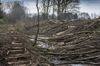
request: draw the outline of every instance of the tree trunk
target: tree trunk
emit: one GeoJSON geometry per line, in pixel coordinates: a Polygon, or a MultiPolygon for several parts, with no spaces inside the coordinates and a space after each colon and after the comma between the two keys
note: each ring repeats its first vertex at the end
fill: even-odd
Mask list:
{"type": "Polygon", "coordinates": [[[53,10],[52,19],[54,19],[54,18],[55,14],[54,16],[55,4],[55,0],[53,0],[53,10]]]}
{"type": "Polygon", "coordinates": [[[39,10],[38,3],[39,5],[38,1],[39,0],[37,0],[36,5],[38,14],[37,23],[38,21],[37,26],[37,31],[34,43],[34,47],[37,43],[37,41],[39,33],[39,10]]]}
{"type": "Polygon", "coordinates": [[[43,16],[43,20],[47,19],[46,18],[46,0],[43,0],[43,11],[44,9],[43,13],[44,11],[43,16]]]}
{"type": "Polygon", "coordinates": [[[58,4],[58,10],[57,12],[58,16],[57,18],[59,21],[60,17],[60,4],[58,4]]]}
{"type": "Polygon", "coordinates": [[[1,0],[0,1],[0,19],[4,18],[3,17],[3,12],[1,8],[2,6],[1,0]]]}
{"type": "Polygon", "coordinates": [[[49,20],[49,10],[50,0],[48,0],[47,3],[47,20],[49,20]]]}

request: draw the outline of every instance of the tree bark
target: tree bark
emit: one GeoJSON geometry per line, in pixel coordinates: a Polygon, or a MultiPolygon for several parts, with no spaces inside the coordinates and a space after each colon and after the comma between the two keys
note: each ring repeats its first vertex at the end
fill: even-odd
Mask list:
{"type": "Polygon", "coordinates": [[[60,6],[61,8],[60,0],[58,0],[57,7],[58,8],[57,13],[58,16],[57,19],[60,20],[60,6]]]}
{"type": "Polygon", "coordinates": [[[50,0],[48,0],[47,3],[47,20],[49,20],[49,10],[50,0]]]}
{"type": "Polygon", "coordinates": [[[37,41],[39,33],[39,9],[38,4],[39,4],[38,0],[36,1],[37,13],[38,11],[37,23],[37,31],[34,43],[34,47],[37,43],[37,41]]]}
{"type": "Polygon", "coordinates": [[[55,8],[55,0],[53,0],[53,10],[52,19],[54,19],[55,15],[54,13],[55,11],[54,12],[55,8]]]}

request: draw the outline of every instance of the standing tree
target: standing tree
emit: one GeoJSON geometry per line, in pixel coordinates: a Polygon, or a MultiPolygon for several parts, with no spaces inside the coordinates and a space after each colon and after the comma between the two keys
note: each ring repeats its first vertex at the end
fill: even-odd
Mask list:
{"type": "Polygon", "coordinates": [[[51,3],[53,4],[53,8],[52,19],[54,19],[55,15],[54,16],[55,8],[55,0],[52,0],[51,3]]]}
{"type": "Polygon", "coordinates": [[[49,17],[49,12],[50,0],[42,0],[43,10],[42,17],[43,15],[44,19],[47,19],[48,21],[49,17]]]}
{"type": "Polygon", "coordinates": [[[50,0],[47,0],[47,18],[49,21],[49,12],[50,0]]]}
{"type": "Polygon", "coordinates": [[[11,13],[10,14],[10,19],[13,24],[14,24],[19,20],[23,19],[25,16],[25,11],[23,6],[21,6],[20,2],[16,1],[15,1],[13,6],[12,9],[11,13]]]}
{"type": "Polygon", "coordinates": [[[3,16],[2,5],[1,0],[0,1],[0,19],[4,17],[3,16]]]}
{"type": "Polygon", "coordinates": [[[57,11],[58,19],[60,19],[61,13],[67,12],[65,11],[67,10],[71,7],[73,6],[71,6],[68,8],[69,5],[72,4],[75,6],[74,3],[79,3],[79,0],[57,0],[55,1],[57,5],[57,11]]]}
{"type": "Polygon", "coordinates": [[[77,7],[75,6],[78,5],[79,1],[80,0],[42,0],[43,8],[43,13],[44,11],[43,15],[46,19],[50,19],[48,18],[50,13],[49,12],[50,7],[52,10],[52,18],[54,18],[55,14],[53,13],[58,13],[56,14],[59,21],[60,18],[61,20],[62,15],[61,14],[67,13],[67,12],[70,8],[71,11],[75,11],[77,7]]]}
{"type": "Polygon", "coordinates": [[[42,15],[44,20],[46,19],[46,0],[42,0],[43,11],[42,15]]]}
{"type": "Polygon", "coordinates": [[[37,42],[39,31],[39,18],[40,20],[39,15],[40,15],[39,10],[39,0],[37,0],[36,3],[37,10],[38,14],[37,21],[37,30],[35,39],[34,46],[38,43],[37,42]]]}

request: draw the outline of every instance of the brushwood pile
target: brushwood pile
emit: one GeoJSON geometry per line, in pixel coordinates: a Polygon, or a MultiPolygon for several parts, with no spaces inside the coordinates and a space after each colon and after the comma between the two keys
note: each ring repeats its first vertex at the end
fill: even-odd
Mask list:
{"type": "MultiPolygon", "coordinates": [[[[59,22],[52,21],[48,22],[40,23],[40,31],[37,44],[38,45],[34,46],[36,50],[40,55],[46,58],[46,60],[50,62],[51,63],[60,65],[58,64],[70,64],[70,63],[74,64],[78,63],[87,64],[100,64],[99,59],[100,61],[100,19],[95,19],[93,20],[83,20],[69,21],[70,22],[65,21],[61,22],[57,21],[59,22]]],[[[37,25],[34,25],[32,30],[37,30],[35,29],[37,28],[33,28],[37,25]]],[[[34,31],[32,32],[36,33],[34,31]]]]}
{"type": "MultiPolygon", "coordinates": [[[[26,50],[28,50],[31,56],[31,60],[33,65],[52,66],[60,66],[68,64],[96,64],[96,66],[99,64],[100,64],[100,19],[94,19],[92,20],[84,20],[66,21],[46,21],[40,22],[38,39],[37,40],[37,44],[34,45],[34,41],[36,33],[37,28],[37,24],[32,25],[34,26],[29,26],[25,27],[23,33],[18,32],[16,35],[18,34],[19,35],[20,33],[20,38],[18,37],[23,43],[26,50]]],[[[5,35],[7,36],[0,35],[1,36],[0,41],[0,61],[4,60],[7,53],[7,46],[8,44],[9,46],[9,41],[11,41],[9,37],[8,36],[13,34],[5,35]],[[5,46],[6,48],[4,48],[5,46]],[[4,53],[6,54],[3,54],[4,53]]],[[[7,63],[6,62],[5,59],[3,62],[7,63]]],[[[0,66],[2,66],[1,64],[0,66]]]]}

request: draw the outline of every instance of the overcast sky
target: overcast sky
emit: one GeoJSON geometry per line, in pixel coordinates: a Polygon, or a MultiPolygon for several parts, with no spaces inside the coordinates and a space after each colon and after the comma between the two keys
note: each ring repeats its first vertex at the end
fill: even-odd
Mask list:
{"type": "MultiPolygon", "coordinates": [[[[80,10],[81,12],[85,12],[90,13],[88,14],[95,13],[96,15],[100,15],[100,0],[80,0],[80,10]]],[[[32,2],[36,0],[17,0],[18,1],[23,1],[25,6],[29,7],[28,8],[28,12],[31,13],[36,13],[37,12],[36,9],[35,4],[36,3],[32,2]]],[[[2,0],[4,2],[6,2],[11,1],[11,2],[16,0],[2,0]]]]}
{"type": "Polygon", "coordinates": [[[84,12],[88,12],[89,14],[94,13],[96,13],[96,15],[100,15],[100,0],[81,0],[80,5],[80,11],[84,12]]]}

